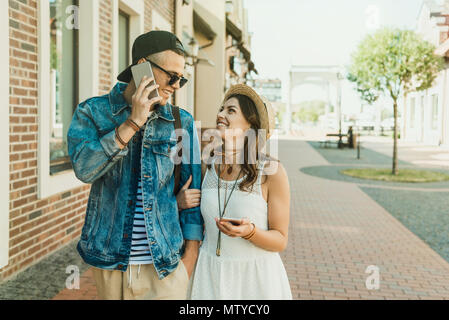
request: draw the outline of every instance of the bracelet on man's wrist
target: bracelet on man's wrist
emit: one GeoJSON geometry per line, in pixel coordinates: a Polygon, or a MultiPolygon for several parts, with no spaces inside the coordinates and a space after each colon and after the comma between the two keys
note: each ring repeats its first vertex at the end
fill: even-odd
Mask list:
{"type": "Polygon", "coordinates": [[[129,126],[136,132],[140,131],[140,127],[136,122],[129,118],[125,121],[125,125],[126,124],[129,126]]]}
{"type": "Polygon", "coordinates": [[[116,127],[115,130],[115,136],[116,138],[119,142],[121,144],[125,147],[127,147],[128,143],[125,143],[121,138],[118,131],[118,127],[116,127]]]}

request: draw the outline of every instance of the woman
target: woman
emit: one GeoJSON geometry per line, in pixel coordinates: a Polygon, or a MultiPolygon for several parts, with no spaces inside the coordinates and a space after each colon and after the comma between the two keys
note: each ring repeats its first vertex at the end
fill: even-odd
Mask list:
{"type": "Polygon", "coordinates": [[[204,177],[201,193],[201,209],[205,224],[205,237],[201,246],[196,266],[191,282],[191,299],[255,299],[292,299],[291,292],[286,272],[278,252],[283,251],[287,245],[289,217],[290,197],[289,185],[285,169],[278,161],[257,153],[261,146],[262,141],[242,138],[248,130],[255,130],[255,138],[260,129],[265,130],[267,140],[272,133],[274,121],[269,104],[265,104],[255,91],[245,85],[234,85],[227,93],[217,117],[217,128],[223,143],[223,152],[208,165],[204,177]],[[234,222],[225,218],[237,218],[234,222]]]}

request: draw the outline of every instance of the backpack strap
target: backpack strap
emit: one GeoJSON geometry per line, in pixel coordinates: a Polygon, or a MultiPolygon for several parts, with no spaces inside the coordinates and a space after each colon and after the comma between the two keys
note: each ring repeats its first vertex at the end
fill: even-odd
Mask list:
{"type": "MultiPolygon", "coordinates": [[[[181,167],[181,163],[175,165],[174,172],[175,180],[174,189],[173,191],[175,195],[178,193],[179,189],[180,179],[181,167]]],[[[180,112],[179,107],[175,106],[172,107],[172,108],[175,121],[174,122],[174,126],[175,130],[183,128],[182,127],[180,116],[180,112]]],[[[177,136],[177,143],[179,144],[182,140],[182,136],[177,136]]],[[[179,152],[178,151],[178,156],[182,158],[182,146],[179,152]]]]}

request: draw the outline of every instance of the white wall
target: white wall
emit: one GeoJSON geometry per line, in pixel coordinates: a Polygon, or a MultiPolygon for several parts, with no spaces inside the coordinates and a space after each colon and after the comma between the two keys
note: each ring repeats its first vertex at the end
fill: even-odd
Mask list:
{"type": "MultiPolygon", "coordinates": [[[[441,143],[449,145],[449,133],[447,127],[449,124],[449,89],[447,69],[440,72],[433,86],[424,92],[412,93],[408,96],[406,106],[406,119],[404,118],[402,124],[406,123],[406,133],[403,138],[407,141],[420,142],[430,145],[438,145],[441,143]],[[437,128],[432,128],[432,95],[438,94],[438,124],[437,128]],[[415,112],[415,119],[413,127],[410,118],[411,98],[416,97],[415,112]],[[421,96],[424,96],[424,112],[422,112],[421,101],[421,96]]],[[[436,46],[440,45],[440,33],[448,28],[436,25],[442,19],[438,17],[430,17],[430,10],[424,4],[418,18],[416,30],[426,40],[432,43],[436,46]]]]}
{"type": "Polygon", "coordinates": [[[0,155],[0,268],[8,264],[9,254],[9,166],[9,90],[9,5],[9,1],[0,1],[0,61],[3,61],[0,65],[0,73],[4,75],[0,79],[0,104],[3,108],[0,108],[0,133],[2,137],[0,144],[0,148],[4,151],[0,155]]]}
{"type": "Polygon", "coordinates": [[[448,96],[449,90],[449,70],[447,69],[443,71],[444,77],[444,82],[443,86],[444,98],[441,115],[441,125],[442,145],[446,147],[449,147],[449,94],[448,96]]]}
{"type": "MultiPolygon", "coordinates": [[[[198,64],[196,68],[195,111],[195,119],[201,121],[203,128],[215,128],[216,117],[224,95],[225,73],[225,2],[217,0],[196,0],[194,3],[194,8],[198,13],[210,26],[217,35],[212,46],[199,51],[199,58],[208,58],[216,65],[212,67],[206,64],[198,64]]],[[[201,46],[207,44],[209,41],[196,32],[195,37],[201,46]]]]}
{"type": "Polygon", "coordinates": [[[423,36],[424,39],[434,44],[435,45],[439,45],[439,33],[435,23],[435,19],[430,17],[430,12],[429,8],[424,4],[420,13],[418,19],[416,31],[423,36]]]}
{"type": "Polygon", "coordinates": [[[407,118],[406,122],[407,126],[406,134],[404,137],[404,141],[417,142],[421,142],[428,145],[438,145],[444,141],[443,133],[446,131],[443,129],[444,123],[449,123],[443,121],[443,107],[447,108],[447,92],[444,87],[446,83],[443,78],[446,76],[446,71],[442,71],[436,81],[434,86],[425,91],[412,93],[407,97],[407,118]],[[438,95],[438,120],[436,129],[432,127],[433,107],[432,95],[438,95]],[[415,97],[415,117],[413,127],[412,125],[410,116],[411,108],[411,100],[415,97]],[[424,96],[424,108],[422,112],[421,99],[424,96]]]}
{"type": "MultiPolygon", "coordinates": [[[[183,5],[181,1],[176,1],[176,6],[175,13],[176,11],[175,24],[175,33],[181,41],[186,49],[189,50],[189,44],[190,40],[186,37],[194,38],[193,23],[193,0],[187,5],[183,5]]],[[[194,67],[186,65],[184,76],[190,81],[181,89],[175,92],[176,103],[179,107],[183,108],[194,115],[194,106],[195,102],[194,99],[195,91],[194,93],[195,82],[194,84],[195,76],[194,67]]],[[[186,60],[190,60],[188,57],[186,60]]]]}

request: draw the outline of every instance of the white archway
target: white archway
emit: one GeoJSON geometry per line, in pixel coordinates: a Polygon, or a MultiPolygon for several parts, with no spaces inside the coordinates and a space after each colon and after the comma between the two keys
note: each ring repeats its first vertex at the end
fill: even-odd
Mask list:
{"type": "Polygon", "coordinates": [[[285,128],[287,133],[289,133],[291,128],[291,118],[292,96],[292,91],[298,86],[306,84],[312,84],[320,86],[324,86],[327,93],[327,101],[325,109],[325,115],[329,114],[330,98],[330,86],[332,85],[336,87],[337,91],[337,103],[336,107],[337,113],[337,117],[339,121],[339,129],[341,134],[341,88],[342,72],[340,66],[300,66],[296,65],[291,67],[289,74],[289,95],[287,104],[285,128]]]}

